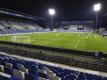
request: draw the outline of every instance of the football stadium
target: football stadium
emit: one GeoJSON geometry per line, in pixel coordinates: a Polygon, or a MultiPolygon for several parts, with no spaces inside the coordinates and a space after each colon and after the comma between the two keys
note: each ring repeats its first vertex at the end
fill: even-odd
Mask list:
{"type": "MultiPolygon", "coordinates": [[[[96,13],[96,20],[92,19],[80,20],[81,19],[75,20],[66,20],[66,19],[59,22],[59,25],[56,25],[55,22],[54,17],[57,11],[53,8],[49,8],[48,13],[51,17],[51,20],[47,22],[46,18],[34,16],[29,14],[20,12],[5,8],[0,7],[0,80],[107,80],[107,26],[106,22],[102,17],[102,21],[100,23],[98,16],[102,7],[101,8],[102,3],[98,3],[93,6],[96,13]]],[[[103,17],[106,17],[107,13],[106,14],[105,12],[103,17]]]]}

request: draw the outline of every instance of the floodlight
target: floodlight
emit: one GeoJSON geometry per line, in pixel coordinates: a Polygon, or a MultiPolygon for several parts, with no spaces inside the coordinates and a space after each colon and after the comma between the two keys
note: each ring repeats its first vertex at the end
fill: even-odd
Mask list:
{"type": "Polygon", "coordinates": [[[95,4],[93,8],[94,8],[94,11],[100,11],[101,9],[101,5],[102,4],[98,3],[96,4],[95,4]]]}
{"type": "Polygon", "coordinates": [[[47,10],[49,11],[48,12],[51,17],[51,25],[50,30],[53,31],[53,18],[56,12],[55,13],[55,9],[51,8],[47,10]]]}
{"type": "Polygon", "coordinates": [[[50,15],[52,16],[55,15],[55,10],[51,8],[48,10],[50,15]]]}
{"type": "Polygon", "coordinates": [[[98,4],[94,4],[93,9],[96,13],[96,29],[98,26],[98,22],[99,12],[101,9],[101,3],[96,3],[98,4]]]}

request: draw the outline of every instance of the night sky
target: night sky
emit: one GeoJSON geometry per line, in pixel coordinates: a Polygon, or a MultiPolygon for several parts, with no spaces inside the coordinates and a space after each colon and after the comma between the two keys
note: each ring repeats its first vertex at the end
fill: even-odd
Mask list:
{"type": "Polygon", "coordinates": [[[0,0],[0,5],[1,7],[17,11],[25,13],[36,16],[41,17],[47,18],[49,17],[48,12],[48,8],[51,8],[49,7],[55,8],[57,12],[56,11],[56,15],[55,18],[58,19],[63,20],[61,21],[65,20],[63,21],[68,20],[90,20],[95,18],[95,12],[92,10],[93,6],[94,3],[101,2],[103,5],[102,13],[107,12],[107,0],[0,0]]]}

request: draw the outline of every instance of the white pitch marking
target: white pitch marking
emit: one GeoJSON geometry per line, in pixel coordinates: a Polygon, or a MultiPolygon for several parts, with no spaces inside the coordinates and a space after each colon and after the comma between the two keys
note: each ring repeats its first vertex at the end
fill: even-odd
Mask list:
{"type": "Polygon", "coordinates": [[[77,48],[80,42],[80,40],[79,40],[76,45],[75,48],[77,48]]]}
{"type": "Polygon", "coordinates": [[[72,43],[72,45],[75,44],[75,40],[73,40],[72,43]]]}

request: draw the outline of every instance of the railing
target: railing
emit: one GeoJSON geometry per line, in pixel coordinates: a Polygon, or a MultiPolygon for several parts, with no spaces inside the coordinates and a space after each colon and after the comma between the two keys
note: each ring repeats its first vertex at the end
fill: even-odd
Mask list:
{"type": "Polygon", "coordinates": [[[102,65],[98,63],[93,62],[81,61],[75,59],[58,56],[48,55],[47,54],[45,55],[41,53],[34,52],[26,51],[22,49],[23,50],[17,49],[15,49],[7,47],[1,47],[0,45],[0,51],[6,52],[10,54],[14,54],[22,56],[34,58],[47,61],[58,63],[72,66],[80,67],[89,69],[96,70],[100,71],[107,72],[107,65],[102,65]]]}
{"type": "MultiPolygon", "coordinates": [[[[72,54],[81,55],[88,56],[95,57],[95,53],[93,52],[88,52],[75,50],[68,49],[58,48],[49,47],[36,45],[26,44],[17,43],[4,41],[0,41],[0,44],[6,44],[15,46],[24,47],[32,48],[37,49],[49,51],[59,52],[68,54],[72,54]]],[[[107,54],[102,54],[101,57],[103,58],[107,58],[107,54]]]]}

